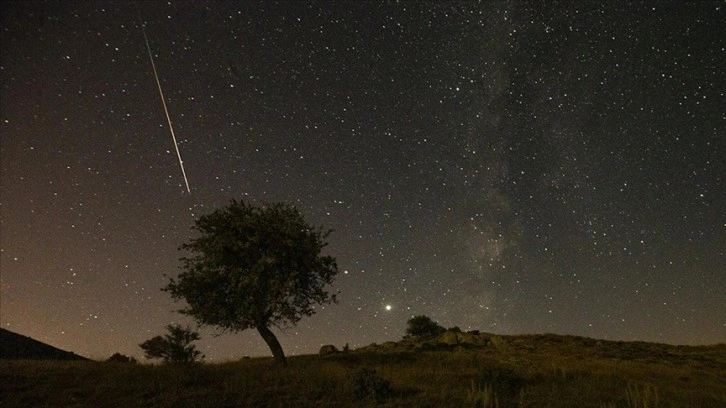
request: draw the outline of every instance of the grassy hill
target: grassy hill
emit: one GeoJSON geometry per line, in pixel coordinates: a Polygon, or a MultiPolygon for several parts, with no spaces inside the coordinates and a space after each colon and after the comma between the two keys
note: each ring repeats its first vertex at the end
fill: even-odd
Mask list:
{"type": "Polygon", "coordinates": [[[4,407],[74,407],[87,406],[110,407],[122,406],[145,407],[546,407],[587,407],[604,408],[627,407],[725,407],[726,400],[726,345],[700,346],[676,346],[639,342],[613,342],[570,336],[548,335],[503,336],[481,333],[447,333],[425,341],[411,339],[368,346],[358,350],[326,357],[310,356],[291,357],[289,368],[280,368],[269,357],[219,364],[207,364],[191,367],[155,366],[101,362],[67,362],[3,361],[0,370],[0,404],[4,407]]]}
{"type": "Polygon", "coordinates": [[[84,357],[75,354],[71,352],[65,351],[33,339],[10,331],[5,329],[0,328],[0,360],[13,359],[48,360],[64,360],[68,361],[77,360],[89,360],[84,357]]]}

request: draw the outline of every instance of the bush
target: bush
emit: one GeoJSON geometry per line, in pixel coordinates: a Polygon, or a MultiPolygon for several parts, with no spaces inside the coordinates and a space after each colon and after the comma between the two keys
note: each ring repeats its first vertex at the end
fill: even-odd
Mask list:
{"type": "Polygon", "coordinates": [[[171,364],[193,364],[201,361],[204,357],[202,353],[191,343],[200,339],[199,334],[188,327],[184,328],[177,324],[167,325],[167,331],[170,333],[163,336],[157,336],[139,345],[145,353],[145,357],[149,359],[162,359],[164,363],[171,364]]]}
{"type": "Polygon", "coordinates": [[[350,375],[349,380],[353,390],[353,395],[357,401],[371,398],[377,402],[375,403],[380,403],[390,396],[392,392],[389,381],[383,378],[373,369],[363,367],[354,372],[350,375]]]}
{"type": "Polygon", "coordinates": [[[419,315],[412,318],[407,322],[408,326],[406,330],[406,334],[418,338],[430,338],[441,334],[447,330],[427,316],[423,315],[419,315]]]}
{"type": "Polygon", "coordinates": [[[109,362],[126,363],[136,364],[137,362],[136,358],[130,357],[119,353],[115,353],[105,361],[109,362]]]}

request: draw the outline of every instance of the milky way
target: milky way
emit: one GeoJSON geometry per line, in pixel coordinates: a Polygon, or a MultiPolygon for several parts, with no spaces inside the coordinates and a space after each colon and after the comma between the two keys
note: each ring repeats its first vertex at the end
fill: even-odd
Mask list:
{"type": "MultiPolygon", "coordinates": [[[[115,352],[140,357],[138,344],[162,332],[169,322],[191,323],[160,288],[179,271],[179,246],[190,238],[192,221],[235,198],[257,203],[283,201],[295,204],[310,223],[334,229],[327,252],[337,258],[341,273],[334,286],[340,301],[279,335],[289,354],[314,353],[323,344],[359,346],[401,338],[409,317],[425,313],[443,325],[505,334],[547,332],[611,339],[697,344],[723,342],[726,337],[726,188],[725,39],[723,2],[664,3],[580,2],[541,5],[522,2],[442,3],[321,2],[140,2],[160,80],[172,112],[192,191],[187,195],[161,108],[136,10],[132,2],[105,2],[2,2],[0,62],[1,322],[5,328],[93,358],[106,358],[115,352]]],[[[202,329],[202,350],[214,361],[270,353],[255,332],[215,337],[212,329],[202,329]]]]}

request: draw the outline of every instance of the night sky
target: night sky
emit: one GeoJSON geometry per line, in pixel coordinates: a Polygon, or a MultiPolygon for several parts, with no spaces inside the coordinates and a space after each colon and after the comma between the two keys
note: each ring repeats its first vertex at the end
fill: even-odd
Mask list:
{"type": "MultiPolygon", "coordinates": [[[[323,343],[354,347],[400,339],[411,316],[425,313],[445,326],[507,334],[551,332],[617,340],[638,340],[682,344],[726,342],[726,5],[722,2],[430,2],[138,2],[119,2],[1,2],[0,93],[1,177],[1,327],[98,360],[117,352],[141,358],[139,343],[163,332],[168,323],[194,324],[160,288],[179,271],[180,245],[191,238],[194,219],[239,198],[257,204],[282,201],[294,204],[311,224],[333,228],[327,253],[336,257],[341,272],[334,285],[340,300],[283,332],[276,331],[287,354],[314,354],[323,343]],[[138,14],[143,19],[191,189],[187,193],[146,48],[138,14]]],[[[255,330],[214,338],[215,330],[204,328],[200,348],[213,361],[271,354],[255,330]]]]}

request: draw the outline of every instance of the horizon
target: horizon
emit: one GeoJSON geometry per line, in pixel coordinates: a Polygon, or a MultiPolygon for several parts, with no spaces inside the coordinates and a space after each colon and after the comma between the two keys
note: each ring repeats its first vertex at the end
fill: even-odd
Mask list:
{"type": "MultiPolygon", "coordinates": [[[[726,345],[726,342],[721,342],[705,344],[675,344],[655,342],[635,339],[631,340],[623,340],[591,337],[557,333],[521,333],[505,334],[485,332],[475,329],[461,331],[464,333],[474,333],[502,337],[515,337],[553,336],[578,338],[618,343],[643,343],[657,345],[662,345],[676,347],[713,347],[726,345]]],[[[96,362],[103,362],[109,359],[113,354],[118,353],[124,356],[135,358],[136,363],[150,365],[158,365],[163,363],[157,359],[150,359],[145,357],[142,351],[137,354],[128,354],[116,352],[106,356],[88,356],[79,354],[72,350],[61,349],[51,344],[40,342],[46,345],[71,354],[96,362]]],[[[253,355],[244,355],[220,359],[208,358],[205,354],[201,362],[209,364],[220,364],[239,361],[248,358],[265,358],[273,360],[272,354],[268,352],[267,354],[253,355]]],[[[352,352],[367,348],[372,345],[379,345],[392,342],[397,343],[405,340],[410,336],[404,335],[395,340],[385,340],[379,343],[374,342],[349,348],[352,352]]],[[[287,357],[313,356],[319,355],[319,350],[307,353],[300,353],[288,354],[287,357]]],[[[3,328],[3,329],[35,341],[40,341],[29,336],[3,328]]],[[[195,347],[204,344],[204,336],[199,340],[194,342],[195,347]]],[[[333,345],[341,351],[344,345],[333,344],[333,345]]],[[[452,328],[446,328],[447,333],[452,328]]],[[[326,345],[321,344],[321,347],[326,345]]]]}

